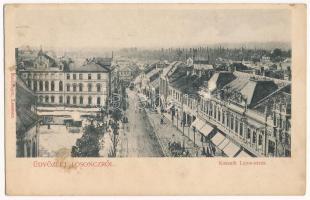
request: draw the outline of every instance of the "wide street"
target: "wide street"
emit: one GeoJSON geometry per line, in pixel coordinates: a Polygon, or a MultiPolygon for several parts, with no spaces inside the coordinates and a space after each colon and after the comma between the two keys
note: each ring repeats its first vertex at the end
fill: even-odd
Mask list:
{"type": "Polygon", "coordinates": [[[126,116],[128,117],[129,123],[124,125],[124,129],[120,133],[119,155],[116,156],[123,157],[160,157],[164,156],[160,146],[145,113],[144,113],[143,109],[139,109],[139,98],[136,93],[136,92],[128,90],[128,97],[129,107],[126,112],[126,116]]]}

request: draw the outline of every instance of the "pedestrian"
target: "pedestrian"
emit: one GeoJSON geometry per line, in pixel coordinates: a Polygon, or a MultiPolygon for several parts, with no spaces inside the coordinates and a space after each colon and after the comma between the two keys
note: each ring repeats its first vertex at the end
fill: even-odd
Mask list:
{"type": "Polygon", "coordinates": [[[206,154],[205,147],[203,147],[202,151],[202,155],[205,156],[206,154]]]}
{"type": "Polygon", "coordinates": [[[216,150],[216,149],[212,144],[212,147],[211,147],[213,155],[215,156],[216,150]]]}
{"type": "Polygon", "coordinates": [[[208,146],[207,149],[206,156],[209,157],[210,157],[210,152],[208,146]]]}

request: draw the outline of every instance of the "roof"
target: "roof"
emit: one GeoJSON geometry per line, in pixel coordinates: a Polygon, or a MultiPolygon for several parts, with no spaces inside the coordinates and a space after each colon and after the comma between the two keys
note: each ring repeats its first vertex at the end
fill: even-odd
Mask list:
{"type": "Polygon", "coordinates": [[[69,71],[87,72],[109,72],[109,70],[107,68],[93,62],[90,62],[92,63],[88,63],[83,65],[76,65],[73,63],[72,62],[69,66],[69,71]]]}
{"type": "Polygon", "coordinates": [[[155,69],[152,70],[147,73],[146,72],[146,77],[150,78],[155,75],[158,74],[159,74],[160,70],[158,69],[153,68],[155,69]]]}
{"type": "Polygon", "coordinates": [[[38,118],[38,117],[35,113],[31,111],[31,105],[34,104],[35,100],[35,96],[33,92],[29,89],[19,76],[17,76],[16,83],[16,132],[19,133],[23,133],[26,131],[37,122],[38,118]]]}
{"type": "Polygon", "coordinates": [[[270,94],[278,89],[278,86],[273,82],[275,81],[267,80],[258,80],[250,78],[250,79],[238,77],[238,78],[234,80],[228,84],[223,88],[226,97],[235,102],[240,103],[244,100],[246,100],[248,106],[251,107],[255,106],[259,101],[270,94]]]}
{"type": "Polygon", "coordinates": [[[197,95],[198,98],[198,93],[200,89],[200,88],[204,83],[204,82],[208,80],[208,76],[204,75],[200,76],[196,75],[187,75],[187,69],[182,67],[180,67],[172,74],[169,80],[171,86],[179,90],[183,93],[186,94],[190,94],[197,95]]]}
{"type": "Polygon", "coordinates": [[[172,63],[168,65],[169,66],[163,69],[163,74],[162,72],[163,76],[168,76],[169,72],[173,71],[172,70],[175,66],[176,65],[180,64],[180,62],[177,61],[173,62],[172,63]]]}
{"type": "Polygon", "coordinates": [[[271,115],[274,104],[276,104],[283,103],[288,105],[289,107],[291,103],[291,85],[287,85],[279,89],[267,96],[263,99],[261,99],[253,109],[261,113],[263,113],[267,111],[266,115],[271,115]]]}
{"type": "Polygon", "coordinates": [[[229,83],[235,79],[236,79],[236,77],[232,72],[222,71],[221,72],[215,73],[208,82],[208,88],[211,92],[217,89],[222,89],[225,85],[229,83]]]}
{"type": "Polygon", "coordinates": [[[155,81],[150,82],[150,86],[154,88],[159,88],[160,80],[158,79],[153,80],[155,81]]]}

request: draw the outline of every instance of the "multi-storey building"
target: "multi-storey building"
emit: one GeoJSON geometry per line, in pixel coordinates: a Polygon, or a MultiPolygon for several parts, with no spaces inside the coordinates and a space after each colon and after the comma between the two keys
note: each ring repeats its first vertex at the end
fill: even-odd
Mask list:
{"type": "MultiPolygon", "coordinates": [[[[235,156],[239,148],[253,156],[290,156],[290,108],[291,104],[290,99],[290,84],[278,86],[274,81],[263,78],[258,78],[238,77],[222,88],[218,88],[214,90],[210,89],[212,82],[208,82],[208,87],[201,94],[201,100],[199,106],[199,114],[200,120],[211,125],[217,130],[217,134],[222,137],[222,141],[216,142],[213,144],[223,150],[226,145],[221,145],[226,139],[238,147],[234,153],[235,156]]],[[[213,140],[207,137],[209,133],[204,133],[206,137],[206,142],[213,140]]]]}
{"type": "MultiPolygon", "coordinates": [[[[58,106],[71,107],[98,108],[106,107],[110,96],[112,88],[111,87],[111,82],[115,80],[111,77],[113,73],[113,69],[111,66],[111,59],[104,59],[100,58],[87,59],[85,63],[80,65],[69,59],[57,59],[50,56],[46,53],[40,50],[34,59],[25,63],[22,59],[16,59],[19,61],[18,66],[18,73],[32,91],[34,91],[38,105],[43,106],[58,106]]],[[[19,57],[18,48],[15,56],[19,57]]]]}

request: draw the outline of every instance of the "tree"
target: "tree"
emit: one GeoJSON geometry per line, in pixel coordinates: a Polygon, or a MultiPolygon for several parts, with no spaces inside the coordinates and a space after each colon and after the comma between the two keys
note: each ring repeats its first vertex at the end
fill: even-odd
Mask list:
{"type": "Polygon", "coordinates": [[[93,125],[88,125],[90,126],[86,126],[83,134],[81,138],[77,139],[76,144],[76,145],[72,147],[71,154],[72,157],[98,157],[99,155],[100,146],[99,139],[99,135],[102,130],[103,129],[97,128],[93,125]]]}

